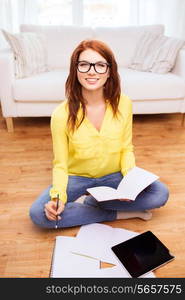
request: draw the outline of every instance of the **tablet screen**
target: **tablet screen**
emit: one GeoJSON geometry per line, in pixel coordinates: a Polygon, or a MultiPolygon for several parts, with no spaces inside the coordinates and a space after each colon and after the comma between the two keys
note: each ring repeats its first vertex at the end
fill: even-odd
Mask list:
{"type": "Polygon", "coordinates": [[[114,246],[111,248],[117,257],[127,270],[132,277],[138,277],[147,273],[151,271],[168,262],[174,258],[169,252],[169,250],[150,230],[119,244],[114,246]]]}

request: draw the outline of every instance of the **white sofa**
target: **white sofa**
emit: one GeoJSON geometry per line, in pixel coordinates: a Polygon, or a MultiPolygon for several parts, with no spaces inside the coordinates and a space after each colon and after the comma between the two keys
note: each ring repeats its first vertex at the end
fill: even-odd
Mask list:
{"type": "Polygon", "coordinates": [[[175,113],[179,112],[184,114],[185,108],[185,48],[180,50],[174,67],[171,72],[164,74],[160,74],[136,71],[128,68],[136,46],[137,42],[142,32],[147,30],[159,34],[164,32],[164,25],[154,25],[135,27],[121,27],[117,28],[109,27],[99,27],[95,28],[70,26],[51,26],[21,25],[21,32],[40,32],[45,34],[47,45],[47,59],[48,71],[29,77],[20,79],[16,79],[14,73],[14,59],[11,50],[2,51],[0,55],[0,96],[3,115],[6,119],[7,127],[9,132],[13,131],[13,117],[40,116],[50,116],[55,107],[65,98],[65,82],[67,77],[71,53],[81,40],[88,38],[99,39],[105,42],[111,47],[115,54],[118,63],[122,86],[122,91],[132,99],[133,103],[133,114],[175,113]]]}

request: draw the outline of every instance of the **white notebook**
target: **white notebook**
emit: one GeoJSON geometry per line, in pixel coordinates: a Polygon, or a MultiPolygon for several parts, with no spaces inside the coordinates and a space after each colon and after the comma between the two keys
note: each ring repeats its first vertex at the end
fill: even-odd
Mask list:
{"type": "Polygon", "coordinates": [[[111,188],[113,187],[101,186],[97,187],[89,188],[86,190],[98,201],[105,201],[119,199],[129,199],[134,201],[139,193],[143,190],[148,186],[159,178],[158,176],[148,171],[138,167],[134,167],[124,176],[119,185],[117,189],[111,188]]]}
{"type": "Polygon", "coordinates": [[[100,262],[96,259],[81,255],[71,253],[72,248],[73,249],[76,238],[74,237],[61,236],[57,236],[56,239],[52,258],[50,274],[50,277],[61,278],[78,278],[82,277],[86,278],[91,277],[94,272],[98,270],[100,266],[100,262]]]}

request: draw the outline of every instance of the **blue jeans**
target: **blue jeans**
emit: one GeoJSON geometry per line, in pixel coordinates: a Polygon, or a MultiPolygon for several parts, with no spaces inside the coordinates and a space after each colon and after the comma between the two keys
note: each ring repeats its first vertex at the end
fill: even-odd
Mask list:
{"type": "MultiPolygon", "coordinates": [[[[137,197],[135,201],[127,202],[117,200],[113,200],[101,202],[97,202],[92,196],[86,196],[83,204],[74,201],[79,197],[86,194],[87,188],[98,186],[110,186],[116,189],[123,177],[120,171],[98,178],[91,178],[79,176],[69,176],[67,188],[67,202],[64,210],[61,214],[61,220],[58,221],[58,228],[70,227],[88,224],[115,220],[117,216],[117,211],[140,211],[158,208],[164,205],[168,199],[169,193],[167,188],[164,184],[157,180],[142,191],[137,197]]],[[[51,187],[50,185],[37,199],[30,208],[30,216],[33,222],[40,227],[49,228],[55,228],[55,221],[48,220],[44,211],[44,205],[50,200],[49,191],[51,187]]]]}

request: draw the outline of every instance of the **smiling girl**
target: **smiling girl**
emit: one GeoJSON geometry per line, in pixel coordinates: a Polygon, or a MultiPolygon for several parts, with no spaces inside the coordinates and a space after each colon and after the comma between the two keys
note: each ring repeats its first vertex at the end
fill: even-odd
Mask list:
{"type": "Polygon", "coordinates": [[[162,182],[156,181],[150,185],[139,194],[134,202],[126,199],[98,202],[91,196],[78,198],[86,194],[87,188],[98,186],[109,186],[116,189],[125,174],[135,166],[135,160],[132,142],[132,102],[125,94],[121,95],[120,80],[114,55],[110,48],[101,41],[93,40],[85,40],[80,43],[74,51],[71,57],[70,69],[66,84],[66,100],[59,105],[54,111],[51,118],[51,127],[54,157],[53,162],[53,183],[38,198],[33,204],[30,210],[31,220],[40,227],[55,228],[56,218],[59,228],[75,226],[119,219],[125,219],[137,217],[146,220],[151,219],[151,214],[148,210],[164,205],[168,199],[168,189],[162,182]],[[58,208],[55,200],[59,199],[58,208]]]}

